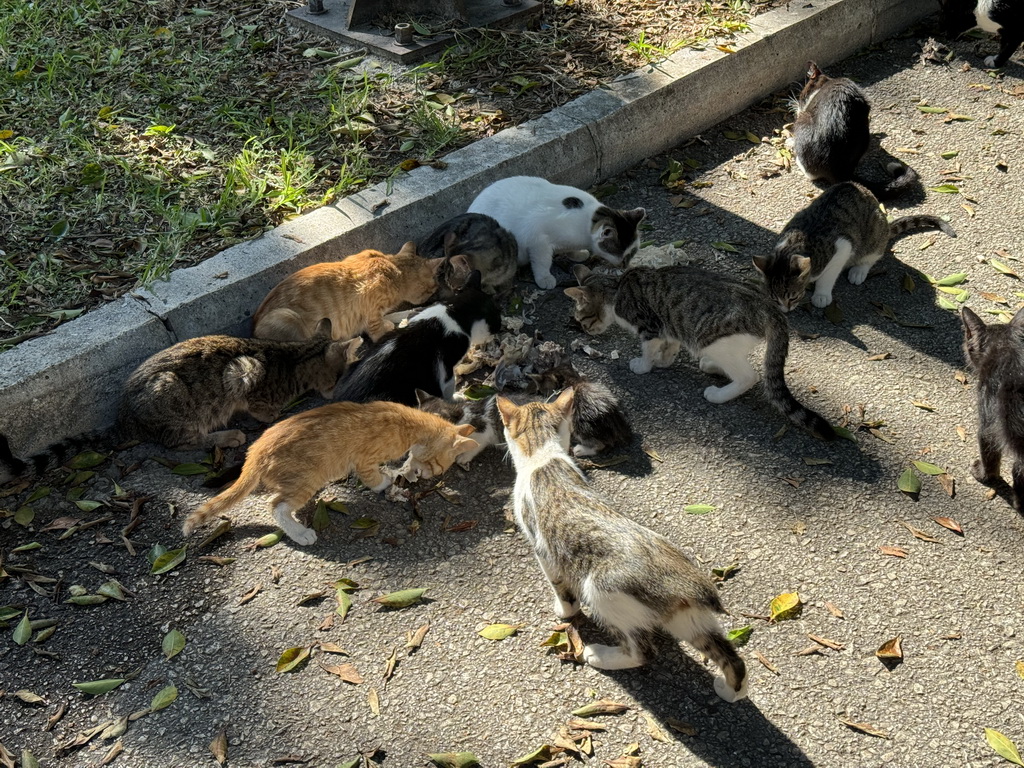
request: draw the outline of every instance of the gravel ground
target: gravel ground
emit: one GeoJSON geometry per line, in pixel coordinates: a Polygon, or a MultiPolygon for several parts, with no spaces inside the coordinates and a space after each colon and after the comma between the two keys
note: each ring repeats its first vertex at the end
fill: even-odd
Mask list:
{"type": "MultiPolygon", "coordinates": [[[[468,474],[454,469],[445,482],[459,497],[430,494],[413,510],[341,483],[328,490],[348,505],[313,547],[251,547],[272,525],[259,496],[236,510],[234,530],[200,552],[193,541],[184,564],[164,575],[151,576],[144,554],[154,544],[181,547],[180,521],[211,492],[146,457],[198,460],[142,446],[118,453],[85,483],[85,499],[109,500],[118,470],[142,464],[118,481],[128,497],[147,497],[131,539],[136,557],[119,542],[130,504],[82,513],[65,499],[64,475],[50,475],[51,495],[30,503],[36,516],[27,528],[6,519],[1,527],[8,578],[0,582],[0,603],[28,607],[30,618],[57,618],[56,632],[44,642],[0,645],[0,741],[16,755],[25,747],[45,766],[93,766],[120,742],[115,766],[214,766],[209,743],[225,727],[229,766],[346,765],[422,766],[428,753],[472,751],[486,767],[504,765],[556,739],[575,709],[598,698],[629,705],[624,714],[592,717],[605,728],[591,734],[598,765],[636,747],[644,766],[993,766],[1005,764],[985,742],[985,728],[994,728],[1024,747],[1024,681],[1015,667],[1024,657],[1024,583],[1021,568],[1024,522],[1000,493],[993,498],[966,471],[976,453],[972,376],[963,377],[959,320],[922,276],[966,272],[967,305],[979,312],[1019,307],[1019,281],[978,260],[992,257],[1023,271],[1021,56],[995,79],[981,69],[975,41],[958,44],[948,65],[919,62],[924,29],[826,69],[859,80],[875,103],[873,127],[887,152],[915,166],[926,188],[956,183],[960,194],[922,193],[896,210],[947,215],[960,237],[925,232],[904,237],[863,286],[836,283],[841,316],[797,310],[787,377],[796,396],[838,424],[849,406],[852,430],[862,421],[883,423],[830,445],[782,428],[785,422],[755,391],[719,407],[700,397],[709,380],[689,360],[638,378],[627,369],[638,342],[618,331],[589,341],[604,357],[575,356],[578,367],[618,391],[641,437],[622,463],[590,469],[592,482],[629,514],[682,545],[709,569],[737,562],[740,569],[721,585],[730,628],[754,628],[742,652],[751,673],[750,700],[730,706],[714,696],[711,671],[691,649],[669,645],[645,669],[608,673],[560,660],[541,645],[556,625],[547,588],[524,541],[508,522],[512,467],[497,451],[482,454],[468,474]],[[90,607],[66,605],[36,593],[12,566],[59,579],[60,602],[74,583],[93,591],[114,577],[134,596],[90,607]],[[172,704],[77,748],[54,752],[84,730],[147,708],[157,691],[172,683],[180,693],[172,704]],[[956,483],[952,498],[936,477],[924,476],[917,500],[897,490],[897,478],[915,460],[939,465],[956,483]],[[274,664],[285,649],[334,642],[349,655],[317,652],[296,672],[278,674],[274,664]],[[764,620],[772,597],[797,591],[805,606],[797,619],[770,624],[764,620]],[[380,608],[370,597],[411,587],[429,587],[424,601],[404,609],[380,608]],[[62,540],[45,524],[67,515],[115,518],[62,540]],[[334,582],[345,577],[359,584],[346,620],[335,616],[334,582]],[[111,693],[88,698],[69,683],[127,676],[130,680],[111,693]],[[476,634],[492,621],[522,625],[517,634],[497,643],[476,634]],[[902,638],[903,662],[882,664],[874,650],[895,637],[902,638]],[[160,641],[171,628],[185,634],[184,651],[168,661],[160,641]],[[321,667],[351,662],[363,681],[349,684],[321,667]],[[408,634],[429,623],[421,648],[406,649],[408,634]],[[351,525],[360,516],[380,523],[367,537],[351,525]],[[922,100],[973,120],[919,111],[922,100]],[[936,525],[934,516],[958,520],[963,536],[936,525]],[[14,694],[24,688],[45,701],[27,706],[14,694]],[[687,515],[683,506],[714,504],[711,514],[687,515]],[[64,717],[48,732],[46,719],[66,704],[64,717]],[[42,548],[8,555],[12,547],[34,541],[42,548]],[[885,735],[871,735],[842,724],[845,718],[885,735]],[[223,568],[198,556],[238,558],[223,568]],[[839,650],[815,643],[808,633],[835,642],[839,650]],[[885,555],[883,546],[903,548],[906,557],[885,555]]],[[[615,178],[614,204],[647,206],[655,243],[684,240],[688,258],[726,270],[747,271],[753,254],[767,252],[781,226],[816,193],[803,177],[779,167],[776,146],[788,114],[778,94],[682,147],[615,178]],[[658,180],[670,160],[696,160],[683,189],[666,189],[658,180]],[[766,142],[726,138],[749,131],[766,142]],[[711,242],[731,242],[737,252],[713,249],[711,242]]],[[[570,300],[552,291],[538,302],[536,328],[563,345],[580,336],[568,321],[570,300]]],[[[26,503],[30,488],[0,500],[11,511],[26,503]]],[[[585,639],[599,631],[583,621],[585,639]]]]}

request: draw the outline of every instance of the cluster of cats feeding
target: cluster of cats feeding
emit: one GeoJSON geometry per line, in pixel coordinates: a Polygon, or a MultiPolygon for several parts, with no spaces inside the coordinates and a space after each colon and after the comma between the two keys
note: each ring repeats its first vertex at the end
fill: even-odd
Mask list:
{"type": "MultiPolygon", "coordinates": [[[[514,469],[513,516],[554,593],[554,615],[569,620],[583,608],[616,639],[614,645],[586,644],[583,661],[600,669],[636,668],[652,656],[659,632],[687,642],[719,667],[714,690],[729,703],[747,696],[747,667],[718,624],[724,607],[715,584],[678,543],[637,523],[591,486],[577,459],[633,444],[634,431],[615,391],[580,374],[561,348],[536,335],[497,338],[503,329],[520,330],[503,315],[525,266],[539,292],[557,287],[556,256],[574,263],[554,299],[585,335],[605,334],[615,325],[638,338],[639,354],[627,362],[637,389],[645,386],[653,369],[674,367],[682,351],[697,363],[679,374],[700,380],[704,399],[724,406],[763,382],[761,393],[785,421],[826,443],[838,436],[828,417],[803,404],[786,378],[791,310],[808,301],[815,313],[830,305],[839,275],[860,286],[895,238],[930,229],[955,239],[954,229],[936,214],[889,219],[879,204],[920,186],[915,170],[895,163],[882,183],[856,175],[869,143],[870,105],[862,90],[849,79],[829,77],[812,63],[796,105],[791,145],[799,169],[825,190],[788,220],[770,250],[736,273],[695,265],[634,266],[646,210],[611,208],[586,191],[535,177],[505,177],[482,189],[464,213],[442,222],[419,242],[407,242],[394,253],[371,249],[298,270],[272,288],[252,314],[252,338],[208,336],[183,341],[141,363],[124,386],[116,436],[188,451],[240,447],[248,438],[231,420],[244,414],[271,425],[248,447],[238,480],[186,516],[185,536],[264,490],[273,520],[296,545],[313,546],[318,534],[302,520],[322,487],[354,475],[369,494],[439,476],[455,464],[472,473],[474,458],[492,446],[505,446],[514,469]],[[281,418],[295,399],[312,390],[327,403],[281,418]]],[[[966,306],[962,311],[967,361],[977,374],[979,459],[970,470],[981,483],[997,483],[1003,451],[1012,457],[1012,491],[1018,511],[1024,506],[1024,309],[1008,325],[986,325],[966,306]]],[[[44,469],[67,453],[67,443],[22,461],[0,434],[0,480],[44,469]]]]}

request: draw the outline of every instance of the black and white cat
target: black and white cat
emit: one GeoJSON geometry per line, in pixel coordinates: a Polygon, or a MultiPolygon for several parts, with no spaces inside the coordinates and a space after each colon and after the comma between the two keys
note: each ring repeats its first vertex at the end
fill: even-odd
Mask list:
{"type": "Polygon", "coordinates": [[[942,8],[944,24],[949,35],[956,36],[976,26],[987,32],[1000,34],[1000,45],[998,54],[984,58],[984,66],[991,68],[1003,67],[1024,40],[1024,3],[1019,0],[940,0],[942,8]]]}
{"type": "Polygon", "coordinates": [[[870,104],[864,91],[850,79],[829,77],[820,70],[814,62],[810,62],[807,81],[794,103],[796,114],[792,129],[792,136],[787,143],[794,153],[796,164],[808,179],[832,185],[845,181],[855,180],[867,187],[881,200],[897,197],[920,178],[913,169],[898,163],[890,163],[887,169],[893,178],[886,183],[877,183],[857,177],[855,171],[870,145],[870,104]]]}
{"type": "Polygon", "coordinates": [[[374,400],[388,400],[415,407],[417,403],[416,389],[450,400],[454,392],[454,368],[471,346],[485,343],[492,335],[500,330],[501,320],[499,310],[492,296],[481,290],[481,274],[475,270],[470,276],[465,287],[450,301],[433,305],[411,318],[408,325],[394,330],[382,337],[370,352],[356,365],[337,391],[336,399],[359,402],[374,400]]]}
{"type": "Polygon", "coordinates": [[[538,287],[548,289],[555,287],[557,281],[551,273],[553,254],[585,250],[617,266],[626,266],[639,247],[638,226],[646,214],[645,209],[620,210],[609,208],[587,192],[570,186],[557,185],[538,177],[518,176],[503,179],[491,184],[480,193],[468,208],[469,212],[490,215],[515,237],[518,244],[518,261],[520,265],[530,264],[538,287]]]}

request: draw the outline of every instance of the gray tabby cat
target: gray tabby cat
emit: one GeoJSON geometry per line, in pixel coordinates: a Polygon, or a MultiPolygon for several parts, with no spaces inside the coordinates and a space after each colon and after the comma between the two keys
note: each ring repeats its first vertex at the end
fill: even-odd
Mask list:
{"type": "Polygon", "coordinates": [[[747,668],[729,640],[723,635],[716,614],[726,612],[713,582],[670,540],[620,514],[592,489],[568,453],[573,390],[568,388],[551,404],[532,403],[519,407],[501,396],[496,401],[517,475],[513,495],[516,522],[532,546],[538,561],[555,594],[554,611],[563,620],[578,614],[581,602],[589,607],[592,618],[613,632],[619,641],[617,645],[586,644],[583,661],[601,670],[639,667],[654,650],[653,638],[660,629],[687,642],[714,661],[724,675],[714,680],[715,693],[730,703],[747,696],[747,668]]]}
{"type": "Polygon", "coordinates": [[[475,269],[482,273],[482,290],[492,295],[503,296],[511,291],[515,283],[518,270],[518,246],[514,237],[493,218],[484,214],[466,213],[449,220],[432,232],[420,246],[419,253],[426,258],[445,257],[445,261],[438,272],[438,297],[442,302],[451,298],[464,286],[469,274],[475,269]]]}
{"type": "Polygon", "coordinates": [[[464,468],[487,447],[500,444],[502,439],[498,423],[498,417],[494,396],[477,399],[467,399],[463,393],[458,393],[452,401],[428,393],[416,388],[415,393],[419,409],[439,416],[456,425],[471,424],[475,431],[469,436],[478,443],[478,447],[461,454],[455,461],[464,468]]]}
{"type": "Polygon", "coordinates": [[[970,308],[964,307],[961,316],[964,328],[964,351],[969,364],[978,375],[977,394],[979,459],[972,464],[971,472],[975,479],[987,486],[1000,482],[1000,468],[1002,453],[1007,450],[1013,458],[1012,489],[1015,509],[1024,514],[1024,309],[1019,310],[1008,324],[986,325],[970,308]]]}
{"type": "Polygon", "coordinates": [[[772,255],[754,257],[753,264],[765,277],[769,294],[788,312],[802,300],[809,282],[816,282],[811,302],[818,308],[831,305],[833,286],[843,269],[849,265],[848,281],[857,286],[864,282],[871,268],[888,250],[890,241],[906,233],[923,228],[937,228],[950,237],[957,237],[952,227],[937,216],[927,215],[906,216],[889,223],[875,196],[863,186],[854,182],[845,182],[829,188],[790,220],[783,230],[772,255]]]}
{"type": "Polygon", "coordinates": [[[707,401],[721,404],[742,395],[759,381],[759,376],[748,360],[752,350],[763,340],[767,342],[764,360],[764,390],[768,400],[791,421],[822,440],[833,440],[836,433],[825,419],[796,400],[785,383],[784,368],[789,346],[789,327],[784,313],[765,296],[762,285],[683,264],[664,268],[634,267],[620,277],[596,274],[579,264],[574,271],[581,287],[565,289],[565,294],[575,301],[574,316],[588,334],[602,334],[613,322],[640,336],[642,356],[630,360],[630,369],[637,374],[647,374],[653,366],[671,367],[683,346],[698,360],[701,371],[726,376],[730,381],[724,386],[709,386],[703,391],[707,401]]]}

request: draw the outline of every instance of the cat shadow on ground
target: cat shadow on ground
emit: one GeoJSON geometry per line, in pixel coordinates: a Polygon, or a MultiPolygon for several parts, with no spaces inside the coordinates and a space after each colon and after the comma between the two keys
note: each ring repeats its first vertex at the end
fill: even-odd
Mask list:
{"type": "MultiPolygon", "coordinates": [[[[793,740],[772,723],[750,698],[734,703],[725,702],[715,693],[713,668],[700,665],[671,638],[659,636],[656,640],[657,654],[643,667],[602,672],[624,689],[653,723],[648,726],[649,733],[656,727],[667,740],[682,745],[698,758],[713,766],[724,768],[741,765],[785,766],[789,768],[813,768],[814,763],[793,740]]],[[[601,629],[587,619],[582,619],[580,629],[585,641],[600,641],[601,629]]]]}

